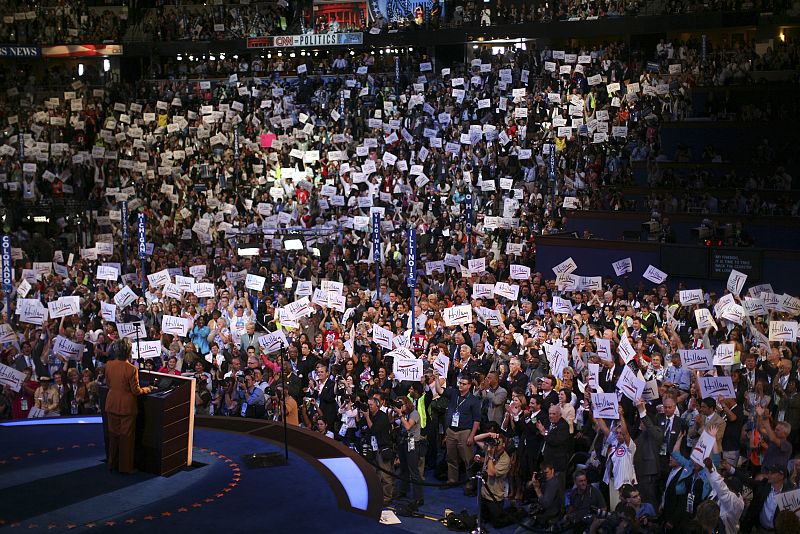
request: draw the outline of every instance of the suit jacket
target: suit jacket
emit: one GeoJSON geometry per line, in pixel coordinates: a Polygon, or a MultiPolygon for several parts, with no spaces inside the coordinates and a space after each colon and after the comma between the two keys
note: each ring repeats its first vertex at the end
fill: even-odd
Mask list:
{"type": "MultiPolygon", "coordinates": [[[[81,358],[81,365],[83,369],[90,369],[94,374],[96,367],[93,362],[94,350],[94,344],[89,342],[84,342],[84,347],[85,349],[81,358]]],[[[69,363],[73,363],[72,361],[69,363]]]]}
{"type": "MultiPolygon", "coordinates": [[[[742,483],[752,488],[753,494],[752,500],[741,520],[742,532],[748,532],[754,527],[760,525],[760,514],[767,499],[771,491],[771,486],[767,480],[755,480],[742,470],[736,470],[735,475],[742,483]]],[[[795,489],[790,480],[786,477],[781,493],[795,489]]]]}
{"type": "MultiPolygon", "coordinates": [[[[34,369],[33,370],[37,377],[44,376],[48,376],[48,371],[41,359],[41,350],[38,358],[32,351],[31,357],[34,369]]],[[[28,367],[25,357],[20,353],[15,359],[13,363],[14,368],[19,371],[24,371],[24,369],[28,367]]]]}
{"type": "Polygon", "coordinates": [[[637,475],[657,475],[659,472],[659,451],[664,440],[664,432],[662,428],[653,422],[649,416],[645,416],[642,420],[646,428],[635,438],[636,448],[634,456],[634,467],[637,475]]]}
{"type": "Polygon", "coordinates": [[[335,383],[333,379],[329,377],[323,387],[319,395],[318,404],[322,411],[323,411],[324,417],[329,429],[333,430],[335,422],[338,416],[338,407],[335,398],[335,383]]]}
{"type": "Polygon", "coordinates": [[[134,415],[138,412],[136,396],[151,392],[149,387],[142,388],[139,384],[138,369],[128,361],[114,360],[107,363],[105,370],[106,382],[109,389],[105,404],[105,412],[117,415],[134,415]]]}
{"type": "Polygon", "coordinates": [[[611,380],[608,380],[608,370],[604,367],[601,368],[599,374],[599,384],[602,389],[607,392],[611,392],[615,391],[617,382],[622,372],[622,366],[617,363],[613,369],[612,374],[611,380]]]}
{"type": "MultiPolygon", "coordinates": [[[[565,472],[566,470],[569,458],[568,456],[571,449],[569,441],[571,438],[567,422],[562,418],[558,422],[554,428],[548,431],[548,435],[544,437],[545,446],[542,457],[544,462],[551,463],[557,472],[565,472]]],[[[545,424],[545,428],[548,428],[548,424],[545,424]]]]}
{"type": "Polygon", "coordinates": [[[770,382],[770,377],[768,373],[760,369],[754,369],[754,379],[751,381],[749,378],[749,371],[745,368],[741,371],[743,371],[742,380],[743,380],[745,389],[750,390],[754,389],[756,381],[762,380],[769,384],[770,382]]]}
{"type": "MultiPolygon", "coordinates": [[[[672,452],[679,435],[687,430],[687,425],[685,421],[676,414],[673,418],[672,425],[669,435],[669,439],[666,450],[666,455],[669,456],[672,452]]],[[[658,426],[660,427],[662,435],[662,440],[667,428],[667,419],[664,414],[660,414],[658,418],[658,426]]],[[[685,441],[680,447],[685,448],[685,441]]]]}

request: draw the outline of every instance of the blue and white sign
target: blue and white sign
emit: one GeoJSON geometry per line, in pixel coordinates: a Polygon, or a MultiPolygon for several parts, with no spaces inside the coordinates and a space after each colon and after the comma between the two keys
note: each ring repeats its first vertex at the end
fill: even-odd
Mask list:
{"type": "Polygon", "coordinates": [[[128,205],[127,201],[122,201],[120,206],[121,214],[122,236],[124,242],[127,242],[129,237],[129,220],[128,205]]]}
{"type": "Polygon", "coordinates": [[[0,242],[2,262],[2,288],[5,295],[5,310],[9,318],[11,317],[11,296],[13,289],[12,260],[11,241],[10,235],[3,235],[0,242]]]}
{"type": "Polygon", "coordinates": [[[13,288],[12,263],[11,239],[9,235],[3,235],[1,239],[0,245],[2,249],[2,290],[9,293],[13,288]]]}
{"type": "Polygon", "coordinates": [[[24,58],[41,57],[41,48],[37,46],[24,46],[4,45],[0,45],[0,59],[17,58],[24,58]]]}
{"type": "Polygon", "coordinates": [[[144,260],[146,257],[147,248],[146,237],[146,219],[144,213],[139,213],[138,218],[138,255],[140,259],[144,260]]]}
{"type": "Polygon", "coordinates": [[[373,255],[373,259],[379,266],[381,263],[381,233],[380,224],[381,218],[380,213],[376,211],[373,213],[372,220],[372,235],[373,255]]]}
{"type": "Polygon", "coordinates": [[[556,176],[556,147],[555,143],[550,145],[549,162],[549,166],[550,178],[555,180],[556,176]]]}
{"type": "Polygon", "coordinates": [[[470,236],[472,232],[473,220],[473,196],[471,192],[467,192],[465,195],[465,229],[468,236],[470,236]]]}
{"type": "Polygon", "coordinates": [[[239,130],[237,126],[234,130],[234,158],[238,161],[240,156],[239,137],[239,130]]]}
{"type": "Polygon", "coordinates": [[[407,283],[408,287],[415,288],[417,279],[416,254],[416,229],[411,227],[408,231],[408,256],[407,267],[408,265],[407,283]]]}
{"type": "Polygon", "coordinates": [[[18,132],[18,156],[20,161],[24,160],[25,156],[24,136],[22,132],[18,132]]]}

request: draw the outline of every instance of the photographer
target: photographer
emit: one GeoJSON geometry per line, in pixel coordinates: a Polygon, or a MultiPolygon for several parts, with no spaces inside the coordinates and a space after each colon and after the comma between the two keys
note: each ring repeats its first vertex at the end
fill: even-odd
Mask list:
{"type": "Polygon", "coordinates": [[[567,513],[566,518],[568,523],[577,527],[582,524],[586,527],[589,525],[584,521],[588,516],[592,515],[598,511],[607,511],[607,506],[605,500],[599,489],[589,483],[586,472],[578,469],[573,476],[574,486],[567,494],[566,498],[567,508],[567,513]]]}
{"type": "Polygon", "coordinates": [[[209,408],[211,404],[212,398],[211,394],[208,388],[208,379],[204,373],[197,373],[195,376],[196,381],[195,394],[195,415],[209,415],[209,408]]]}
{"type": "Polygon", "coordinates": [[[422,506],[423,502],[423,488],[421,484],[421,474],[419,461],[420,455],[421,432],[420,423],[420,414],[415,408],[413,402],[407,397],[400,397],[396,402],[394,409],[400,419],[401,436],[398,450],[401,472],[397,497],[406,497],[410,480],[412,487],[412,495],[411,502],[414,507],[422,506]]]}
{"type": "Polygon", "coordinates": [[[376,397],[369,397],[368,402],[368,409],[361,411],[370,439],[370,445],[375,454],[377,471],[382,482],[384,499],[384,506],[391,502],[393,486],[391,476],[393,469],[394,454],[391,448],[390,435],[390,422],[388,416],[380,408],[380,404],[376,397]]]}
{"type": "Polygon", "coordinates": [[[236,394],[236,400],[241,402],[240,416],[245,417],[253,417],[258,418],[263,416],[265,411],[265,399],[263,391],[255,386],[254,380],[252,372],[246,371],[244,377],[237,377],[236,394]]]}
{"type": "MultiPolygon", "coordinates": [[[[511,460],[505,450],[506,438],[505,434],[494,432],[488,432],[475,436],[475,442],[484,452],[482,474],[484,479],[484,483],[481,488],[481,510],[484,517],[496,527],[501,528],[506,525],[506,515],[503,508],[506,491],[506,479],[511,467],[511,460]]],[[[475,455],[476,462],[481,460],[480,456],[475,455]]]]}
{"type": "Polygon", "coordinates": [[[530,484],[534,491],[537,497],[537,504],[530,510],[537,524],[547,524],[557,520],[562,513],[562,504],[564,501],[564,493],[561,484],[556,476],[556,472],[552,464],[544,461],[541,465],[541,472],[534,473],[530,484]]]}

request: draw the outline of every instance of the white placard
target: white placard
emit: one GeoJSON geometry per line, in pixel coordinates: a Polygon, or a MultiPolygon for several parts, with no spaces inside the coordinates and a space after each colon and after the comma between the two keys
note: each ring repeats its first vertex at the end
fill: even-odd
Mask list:
{"type": "Polygon", "coordinates": [[[301,297],[305,296],[307,297],[312,295],[313,290],[311,281],[298,281],[296,290],[295,291],[295,297],[301,297]]]}
{"type": "Polygon", "coordinates": [[[551,373],[560,379],[563,378],[563,371],[568,365],[568,353],[567,348],[549,344],[544,344],[544,350],[550,366],[551,373]]]}
{"type": "Polygon", "coordinates": [[[393,360],[393,371],[395,379],[401,381],[419,381],[423,373],[423,361],[415,358],[404,358],[395,356],[393,360]]]}
{"type": "Polygon", "coordinates": [[[595,338],[595,342],[597,349],[597,353],[600,358],[605,361],[614,361],[614,358],[611,352],[610,340],[603,338],[595,338]]]}
{"type": "Polygon", "coordinates": [[[616,393],[592,393],[591,396],[593,415],[594,419],[619,419],[618,405],[618,401],[616,393]]]}
{"type": "Polygon", "coordinates": [[[286,306],[285,309],[290,319],[295,321],[307,316],[313,315],[314,311],[313,307],[311,305],[309,298],[306,296],[294,301],[286,306]]]}
{"type": "Polygon", "coordinates": [[[206,276],[207,269],[206,265],[194,265],[189,267],[189,271],[192,276],[198,279],[201,279],[206,276]]]}
{"type": "Polygon", "coordinates": [[[213,298],[215,293],[215,287],[213,283],[194,283],[191,292],[195,294],[199,298],[213,298]]]}
{"type": "Polygon", "coordinates": [[[787,343],[791,343],[796,341],[798,336],[798,322],[790,321],[770,321],[769,326],[769,341],[774,341],[779,342],[783,341],[787,343]]]}
{"type": "Polygon", "coordinates": [[[168,269],[163,269],[163,270],[147,275],[148,282],[150,286],[155,287],[161,287],[166,284],[171,282],[171,278],[168,269]]]}
{"type": "Polygon", "coordinates": [[[717,326],[712,316],[710,311],[706,308],[698,308],[694,310],[696,322],[699,329],[704,329],[710,327],[714,328],[716,331],[717,326]]]}
{"type": "Polygon", "coordinates": [[[564,299],[558,296],[553,296],[552,308],[554,313],[561,314],[567,314],[571,315],[574,311],[570,301],[568,299],[564,299]]]}
{"type": "Polygon", "coordinates": [[[266,354],[270,354],[289,346],[287,338],[282,330],[278,330],[259,337],[258,342],[262,352],[266,354]]]}
{"type": "Polygon", "coordinates": [[[690,457],[692,461],[701,466],[704,466],[704,460],[711,455],[715,441],[716,441],[714,437],[704,431],[693,449],[690,457]]]}
{"type": "Polygon", "coordinates": [[[645,381],[636,376],[628,365],[625,365],[617,383],[617,389],[635,403],[640,399],[641,399],[645,384],[645,381]]]}
{"type": "Polygon", "coordinates": [[[468,324],[472,322],[473,318],[471,305],[463,305],[450,307],[443,310],[443,316],[446,326],[450,327],[458,325],[468,324]]]}
{"type": "Polygon", "coordinates": [[[726,287],[730,293],[732,293],[737,296],[740,296],[741,292],[745,283],[747,279],[747,275],[738,271],[734,269],[730,272],[726,287]]]}
{"type": "Polygon", "coordinates": [[[123,308],[129,305],[135,301],[138,297],[134,291],[127,286],[126,286],[114,296],[114,301],[116,305],[123,308]]]}
{"type": "Polygon", "coordinates": [[[160,357],[162,353],[161,350],[161,341],[141,341],[132,343],[133,357],[137,359],[139,358],[146,359],[160,357]]]}
{"type": "Polygon", "coordinates": [[[116,322],[116,305],[108,302],[101,301],[101,317],[106,321],[112,322],[116,322]]]}
{"type": "Polygon", "coordinates": [[[519,285],[514,284],[510,284],[502,282],[497,282],[494,286],[493,292],[495,294],[511,300],[517,300],[519,291],[519,285]]]}
{"type": "Polygon", "coordinates": [[[554,267],[553,266],[553,271],[556,275],[563,274],[570,274],[576,270],[577,266],[573,259],[570,257],[554,267]]]}
{"type": "Polygon", "coordinates": [[[479,258],[473,259],[468,260],[468,269],[471,274],[481,274],[485,272],[485,258],[479,258]]]}
{"type": "Polygon", "coordinates": [[[531,274],[530,267],[522,265],[516,264],[510,264],[510,279],[515,280],[530,280],[531,274]]]}
{"type": "Polygon", "coordinates": [[[83,344],[76,343],[63,336],[57,336],[53,343],[53,352],[63,356],[68,359],[77,360],[82,354],[84,348],[83,344]]]}
{"type": "Polygon", "coordinates": [[[252,274],[247,274],[245,282],[245,287],[252,290],[259,291],[263,290],[266,278],[252,274]]]}
{"type": "Polygon", "coordinates": [[[717,346],[714,356],[713,363],[714,366],[720,365],[721,366],[726,366],[733,365],[734,363],[735,344],[731,343],[725,343],[717,346]]]}
{"type": "Polygon", "coordinates": [[[69,297],[61,297],[55,301],[48,302],[48,310],[51,318],[57,318],[66,317],[72,315],[80,314],[79,297],[75,296],[71,296],[69,297]]]}
{"type": "Polygon", "coordinates": [[[25,379],[25,374],[23,371],[19,371],[12,367],[0,363],[0,385],[8,387],[15,392],[19,392],[25,379]]]}
{"type": "Polygon", "coordinates": [[[137,338],[141,339],[147,337],[146,329],[142,321],[131,323],[116,323],[117,330],[121,338],[127,338],[135,341],[137,338]]]}
{"type": "Polygon", "coordinates": [[[731,377],[727,376],[722,376],[718,377],[699,377],[698,381],[702,398],[709,398],[709,397],[717,399],[726,398],[735,398],[736,394],[731,377]]]}
{"type": "Polygon", "coordinates": [[[616,276],[621,276],[626,273],[632,272],[632,261],[630,257],[612,263],[616,276]]]}
{"type": "Polygon", "coordinates": [[[668,275],[662,271],[651,265],[650,264],[643,275],[644,278],[656,284],[661,284],[666,280],[668,275]]]}
{"type": "Polygon", "coordinates": [[[380,326],[376,324],[373,324],[372,334],[372,338],[375,343],[391,351],[393,348],[393,343],[392,345],[394,335],[391,331],[380,326]]]}
{"type": "Polygon", "coordinates": [[[97,272],[97,278],[101,280],[115,281],[119,278],[119,273],[116,267],[111,266],[99,265],[97,272]]]}
{"type": "Polygon", "coordinates": [[[482,298],[483,299],[492,299],[494,292],[494,284],[474,284],[472,288],[472,299],[482,298]]]}
{"type": "Polygon", "coordinates": [[[161,327],[162,333],[176,335],[180,337],[185,337],[188,331],[188,319],[176,316],[164,315],[162,319],[161,327]]]}
{"type": "Polygon", "coordinates": [[[623,333],[618,346],[618,354],[622,357],[625,364],[629,362],[634,358],[635,354],[635,350],[632,346],[628,337],[626,333],[623,333]]]}
{"type": "Polygon", "coordinates": [[[775,497],[779,511],[789,510],[797,514],[800,510],[800,489],[793,490],[776,494],[775,497]]]}
{"type": "Polygon", "coordinates": [[[680,304],[683,306],[688,306],[696,304],[700,305],[704,302],[702,289],[695,289],[691,290],[682,290],[679,292],[680,304]]]}
{"type": "Polygon", "coordinates": [[[682,364],[686,368],[693,371],[705,371],[711,369],[713,366],[713,352],[709,349],[680,349],[679,352],[682,364]]]}

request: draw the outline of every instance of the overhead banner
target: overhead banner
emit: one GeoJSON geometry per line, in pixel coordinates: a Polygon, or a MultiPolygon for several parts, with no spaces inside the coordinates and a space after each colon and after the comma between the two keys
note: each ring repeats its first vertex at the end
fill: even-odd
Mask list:
{"type": "Polygon", "coordinates": [[[247,48],[270,48],[293,47],[318,46],[335,46],[358,45],[363,44],[363,32],[354,32],[352,33],[335,33],[274,36],[256,37],[247,39],[247,48]]]}
{"type": "Polygon", "coordinates": [[[46,58],[61,57],[95,57],[118,56],[123,55],[123,49],[122,45],[116,44],[101,44],[97,45],[91,44],[85,44],[81,45],[68,45],[46,46],[41,48],[41,55],[46,58]]]}
{"type": "Polygon", "coordinates": [[[43,54],[41,48],[37,46],[27,46],[5,45],[0,45],[0,58],[6,59],[27,58],[34,58],[39,57],[43,54]]]}

